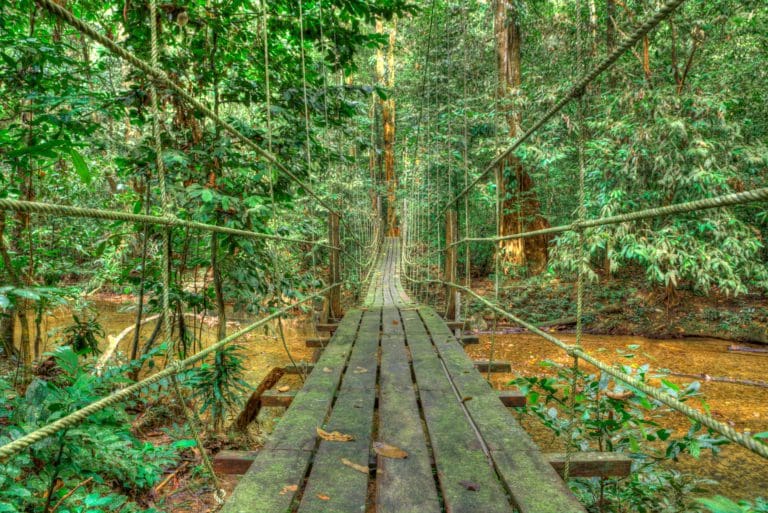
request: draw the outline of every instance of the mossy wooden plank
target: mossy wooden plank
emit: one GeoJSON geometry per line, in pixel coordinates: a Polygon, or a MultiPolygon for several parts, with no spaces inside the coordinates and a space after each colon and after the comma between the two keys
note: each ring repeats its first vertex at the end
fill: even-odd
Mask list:
{"type": "MultiPolygon", "coordinates": [[[[632,459],[627,455],[622,453],[606,452],[576,452],[571,454],[570,459],[570,477],[628,477],[631,471],[632,459]]],[[[544,455],[546,459],[561,476],[564,471],[566,456],[564,453],[550,453],[544,455]]]]}
{"type": "Polygon", "coordinates": [[[424,433],[405,345],[405,335],[398,310],[391,308],[384,308],[381,352],[378,440],[400,448],[408,453],[408,457],[404,459],[377,457],[378,469],[376,491],[376,513],[439,513],[441,509],[426,437],[424,433]]]}
{"type": "MultiPolygon", "coordinates": [[[[368,469],[375,398],[375,393],[369,388],[361,387],[346,388],[342,387],[328,422],[322,427],[328,432],[336,431],[353,436],[353,440],[344,442],[321,440],[298,512],[327,513],[336,513],[365,511],[366,500],[368,493],[369,474],[361,472],[343,463],[344,459],[368,469]]],[[[375,372],[371,372],[368,378],[372,377],[375,384],[375,372]]]]}
{"type": "Polygon", "coordinates": [[[315,448],[316,434],[315,430],[326,418],[341,380],[341,375],[353,346],[361,316],[360,311],[350,311],[340,325],[338,332],[332,337],[331,342],[324,352],[317,364],[318,371],[311,373],[301,390],[297,394],[286,413],[279,421],[277,426],[265,445],[265,450],[284,449],[298,449],[311,451],[315,448]]]}
{"type": "Polygon", "coordinates": [[[464,405],[483,439],[490,450],[496,469],[512,495],[513,501],[522,513],[548,513],[555,511],[562,513],[583,513],[584,509],[569,490],[527,434],[501,403],[496,393],[487,383],[481,385],[476,371],[468,371],[471,362],[466,355],[459,354],[456,345],[451,343],[452,335],[447,327],[431,308],[421,308],[420,313],[435,343],[435,347],[443,359],[451,379],[465,400],[464,405]]]}
{"type": "Polygon", "coordinates": [[[378,360],[378,349],[381,330],[381,309],[375,308],[364,313],[361,322],[354,348],[347,364],[347,370],[342,381],[342,389],[353,388],[364,388],[372,391],[375,390],[378,360]]]}
{"type": "Polygon", "coordinates": [[[483,450],[482,446],[465,415],[458,401],[439,391],[420,390],[421,402],[435,460],[439,482],[446,510],[455,513],[473,513],[481,511],[485,513],[513,512],[504,489],[483,450]]]}
{"type": "Polygon", "coordinates": [[[221,510],[222,513],[287,513],[291,511],[309,464],[308,454],[304,451],[261,451],[257,456],[221,510]]]}

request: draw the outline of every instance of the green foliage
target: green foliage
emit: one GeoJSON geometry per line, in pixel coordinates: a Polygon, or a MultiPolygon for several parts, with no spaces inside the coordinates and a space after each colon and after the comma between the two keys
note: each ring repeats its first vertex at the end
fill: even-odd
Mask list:
{"type": "Polygon", "coordinates": [[[97,355],[101,353],[99,346],[99,341],[97,337],[104,338],[105,332],[94,316],[89,316],[85,319],[81,320],[77,315],[73,315],[73,324],[64,328],[63,332],[64,336],[64,343],[68,346],[72,347],[75,352],[80,355],[87,354],[93,354],[97,355]]]}
{"type": "Polygon", "coordinates": [[[712,498],[703,498],[697,500],[702,504],[712,513],[763,513],[768,512],[768,501],[761,499],[756,499],[754,503],[747,501],[743,501],[735,502],[727,498],[721,496],[717,496],[712,498]]]}
{"type": "Polygon", "coordinates": [[[198,368],[191,372],[186,384],[192,388],[194,397],[201,401],[201,412],[208,412],[214,429],[221,431],[229,414],[236,408],[242,405],[243,398],[251,387],[242,378],[244,369],[243,362],[242,346],[233,343],[214,353],[213,362],[205,363],[198,368]]]}
{"type": "MultiPolygon", "coordinates": [[[[165,468],[177,462],[177,452],[169,447],[154,446],[135,437],[130,429],[130,417],[120,404],[103,410],[86,418],[83,422],[36,444],[1,466],[0,477],[0,501],[8,512],[43,511],[47,493],[56,485],[51,498],[54,504],[86,478],[93,479],[62,502],[60,511],[81,512],[115,511],[154,512],[140,507],[133,502],[133,498],[149,489],[159,481],[165,468]]],[[[0,438],[0,443],[6,443],[68,414],[102,397],[124,381],[120,373],[111,373],[108,377],[98,378],[72,348],[63,346],[51,354],[57,370],[51,378],[33,380],[23,395],[19,394],[5,381],[0,381],[0,392],[4,396],[0,413],[6,426],[0,438]]]]}
{"type": "MultiPolygon", "coordinates": [[[[619,479],[575,479],[572,487],[586,505],[602,504],[602,511],[679,512],[693,511],[692,495],[699,492],[706,482],[667,468],[663,462],[677,459],[684,453],[698,459],[705,450],[715,454],[726,441],[710,432],[701,433],[702,426],[694,422],[686,433],[679,435],[661,425],[660,419],[669,409],[639,391],[611,379],[606,375],[592,375],[579,370],[577,379],[578,387],[574,401],[575,409],[573,413],[568,412],[571,391],[572,369],[545,361],[542,366],[556,371],[556,377],[540,377],[520,378],[512,382],[527,394],[528,403],[524,411],[539,419],[542,424],[578,451],[594,450],[628,453],[633,461],[630,477],[619,479]]],[[[698,397],[699,382],[693,382],[683,389],[666,380],[662,380],[663,389],[684,402],[698,397]]],[[[636,369],[624,364],[621,370],[644,382],[650,377],[647,364],[636,369]]],[[[626,356],[632,357],[632,347],[626,356]]]]}

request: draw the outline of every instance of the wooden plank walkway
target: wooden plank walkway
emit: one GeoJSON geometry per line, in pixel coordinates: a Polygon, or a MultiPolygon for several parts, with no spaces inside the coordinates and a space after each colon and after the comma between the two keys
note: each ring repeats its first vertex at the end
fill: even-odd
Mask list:
{"type": "Polygon", "coordinates": [[[508,411],[496,393],[480,375],[446,323],[429,307],[414,305],[403,290],[399,275],[399,247],[397,239],[389,239],[373,276],[363,308],[347,312],[304,385],[224,507],[223,513],[443,513],[510,513],[514,511],[538,513],[581,513],[585,511],[547,460],[508,411]],[[327,440],[318,435],[317,429],[351,435],[350,441],[327,440]],[[405,451],[407,458],[393,458],[389,449],[381,450],[382,443],[405,451]]]}

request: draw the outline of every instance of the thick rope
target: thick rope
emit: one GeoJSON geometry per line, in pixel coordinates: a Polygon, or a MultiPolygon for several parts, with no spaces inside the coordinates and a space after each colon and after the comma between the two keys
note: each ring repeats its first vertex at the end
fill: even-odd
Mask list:
{"type": "MultiPolygon", "coordinates": [[[[156,82],[150,81],[150,92],[154,149],[156,158],[156,164],[161,193],[161,211],[164,217],[172,212],[171,203],[167,188],[167,180],[162,153],[163,149],[161,137],[160,112],[156,82]]],[[[165,342],[170,344],[172,333],[170,307],[170,293],[172,246],[172,235],[170,226],[165,228],[163,235],[163,247],[161,263],[161,269],[163,289],[162,294],[162,317],[165,342]]],[[[150,0],[149,4],[150,10],[150,25],[151,65],[159,70],[159,44],[156,0],[150,0]]]]}
{"type": "Polygon", "coordinates": [[[587,86],[596,78],[615,64],[621,56],[649,32],[674,12],[685,0],[668,0],[654,15],[650,17],[631,34],[624,38],[617,48],[590,72],[583,76],[569,91],[563,98],[541,117],[510,146],[498,155],[484,168],[483,172],[459,193],[447,203],[441,215],[457,201],[482,180],[504,160],[517,149],[539,129],[555,116],[560,110],[573,100],[580,97],[587,86]]]}
{"type": "Polygon", "coordinates": [[[169,78],[166,72],[150,64],[124,49],[108,38],[97,32],[95,28],[75,17],[70,11],[59,5],[53,0],[38,0],[38,3],[50,12],[89,38],[105,47],[114,54],[145,73],[151,78],[172,90],[182,99],[266,160],[271,163],[296,184],[303,189],[321,205],[331,212],[337,212],[311,188],[273,154],[259,146],[239,131],[232,125],[216,114],[207,106],[195,98],[181,86],[169,78]]]}
{"type": "Polygon", "coordinates": [[[500,308],[495,304],[466,287],[456,283],[444,282],[440,280],[431,280],[432,282],[455,287],[474,297],[478,301],[509,320],[552,343],[572,356],[583,360],[616,379],[638,390],[644,394],[698,422],[710,429],[719,433],[729,440],[763,457],[768,459],[768,445],[762,443],[747,434],[737,431],[727,424],[721,422],[706,414],[687,405],[668,393],[641,381],[634,377],[616,368],[593,357],[581,349],[567,343],[540,329],[536,326],[500,308]]]}
{"type": "Polygon", "coordinates": [[[576,221],[570,224],[563,225],[537,230],[497,237],[485,237],[465,238],[455,243],[456,245],[471,242],[495,242],[514,239],[561,233],[569,231],[577,231],[583,228],[591,228],[676,214],[685,213],[702,210],[728,207],[763,201],[768,201],[768,187],[765,187],[737,193],[734,193],[660,207],[646,209],[634,212],[582,221],[576,221]]]}
{"type": "Polygon", "coordinates": [[[183,360],[173,362],[162,371],[113,393],[47,425],[38,429],[0,447],[0,462],[4,462],[28,447],[63,430],[78,424],[94,413],[125,400],[146,387],[178,373],[201,360],[235,340],[251,332],[300,305],[315,299],[339,284],[334,284],[318,292],[275,312],[232,334],[210,346],[183,360]]]}
{"type": "Polygon", "coordinates": [[[110,210],[99,209],[10,199],[0,199],[0,210],[8,210],[59,216],[133,222],[161,226],[190,228],[247,238],[264,239],[294,243],[315,245],[331,249],[340,249],[331,245],[312,240],[287,237],[220,226],[180,219],[172,216],[156,216],[139,214],[110,210]]]}

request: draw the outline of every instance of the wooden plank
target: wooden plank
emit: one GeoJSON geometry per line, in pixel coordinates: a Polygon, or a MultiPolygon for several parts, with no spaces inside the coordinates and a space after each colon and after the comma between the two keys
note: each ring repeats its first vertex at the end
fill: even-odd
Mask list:
{"type": "Polygon", "coordinates": [[[407,342],[414,356],[413,367],[418,386],[422,409],[435,461],[439,483],[446,510],[453,513],[476,512],[492,513],[513,511],[504,489],[499,481],[467,416],[440,362],[417,312],[402,312],[407,342]]]}
{"type": "Polygon", "coordinates": [[[308,338],[305,342],[305,346],[309,348],[323,348],[327,346],[331,339],[324,337],[320,337],[318,338],[308,338]]]}
{"type": "Polygon", "coordinates": [[[480,343],[480,341],[479,336],[475,335],[465,335],[458,337],[458,342],[464,346],[469,345],[476,345],[480,343]]]}
{"type": "Polygon", "coordinates": [[[327,513],[364,511],[368,492],[369,475],[344,464],[344,460],[367,468],[371,445],[375,398],[375,391],[380,323],[380,311],[365,312],[338,396],[329,420],[323,427],[326,431],[337,431],[354,436],[353,440],[346,442],[321,440],[298,512],[327,513]]]}
{"type": "Polygon", "coordinates": [[[408,452],[408,459],[377,458],[378,475],[376,489],[376,513],[440,513],[441,508],[427,444],[427,439],[423,429],[406,349],[403,327],[399,320],[399,313],[393,308],[386,308],[383,313],[383,332],[381,346],[378,440],[400,448],[408,452]]]}
{"type": "Polygon", "coordinates": [[[297,365],[290,364],[283,367],[284,373],[291,375],[298,375],[309,374],[313,371],[315,364],[308,362],[297,362],[297,365]]]}
{"type": "Polygon", "coordinates": [[[453,330],[458,329],[464,329],[465,325],[466,325],[466,321],[460,320],[456,321],[446,321],[446,325],[451,329],[453,330]]]}
{"type": "MultiPolygon", "coordinates": [[[[570,471],[570,477],[627,477],[631,473],[632,459],[627,454],[611,452],[575,452],[571,454],[570,471]]],[[[566,456],[564,453],[550,453],[544,455],[555,470],[562,476],[565,464],[566,456]]]]}
{"type": "Polygon", "coordinates": [[[263,407],[279,407],[288,408],[293,401],[296,395],[297,391],[280,392],[273,390],[268,390],[261,395],[261,403],[263,407]]]}
{"type": "Polygon", "coordinates": [[[257,456],[258,451],[244,451],[222,450],[214,455],[213,460],[214,471],[218,474],[233,475],[241,475],[246,473],[257,456]]]}
{"type": "Polygon", "coordinates": [[[317,323],[316,326],[317,331],[322,332],[335,332],[338,328],[339,324],[331,323],[317,323]]]}
{"type": "Polygon", "coordinates": [[[297,492],[293,490],[299,489],[309,464],[308,454],[304,451],[260,451],[246,473],[240,480],[238,484],[220,511],[224,513],[287,513],[291,511],[291,507],[297,492]]]}
{"type": "Polygon", "coordinates": [[[526,406],[527,402],[526,394],[519,391],[505,390],[498,392],[498,396],[504,406],[509,407],[513,407],[517,408],[526,406]]]}
{"type": "Polygon", "coordinates": [[[476,371],[471,371],[471,362],[457,344],[450,342],[453,338],[447,327],[432,309],[421,308],[420,313],[434,340],[435,346],[460,394],[471,399],[463,403],[489,449],[498,475],[503,479],[518,510],[527,513],[585,513],[584,509],[521,426],[501,403],[496,393],[480,376],[476,371]]]}
{"type": "Polygon", "coordinates": [[[354,343],[362,315],[361,311],[350,311],[343,320],[318,363],[321,371],[310,374],[301,390],[257,456],[252,466],[241,480],[223,509],[223,513],[280,513],[290,511],[294,500],[298,496],[316,446],[316,428],[321,425],[327,416],[354,343]]]}
{"type": "Polygon", "coordinates": [[[496,361],[498,360],[489,361],[485,359],[475,360],[474,359],[473,364],[477,371],[482,373],[487,372],[507,373],[511,372],[511,363],[507,361],[496,361]]]}

